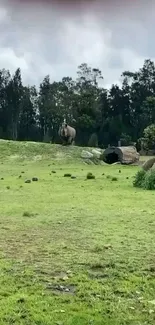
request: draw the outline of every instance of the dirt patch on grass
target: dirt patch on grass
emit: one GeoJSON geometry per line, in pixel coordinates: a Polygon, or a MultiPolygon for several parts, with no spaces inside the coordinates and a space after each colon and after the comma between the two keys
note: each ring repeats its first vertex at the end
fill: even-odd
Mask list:
{"type": "Polygon", "coordinates": [[[74,295],[76,291],[76,287],[74,285],[70,285],[54,284],[48,284],[46,287],[47,290],[51,290],[56,294],[69,294],[74,295]]]}

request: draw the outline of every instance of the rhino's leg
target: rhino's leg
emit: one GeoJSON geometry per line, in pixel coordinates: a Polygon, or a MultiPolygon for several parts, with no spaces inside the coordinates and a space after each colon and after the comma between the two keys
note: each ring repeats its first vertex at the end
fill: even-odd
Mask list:
{"type": "Polygon", "coordinates": [[[71,145],[73,145],[74,147],[75,143],[75,142],[73,138],[72,139],[71,145]]]}
{"type": "Polygon", "coordinates": [[[63,138],[62,143],[62,145],[65,146],[66,144],[66,142],[63,138]]]}
{"type": "Polygon", "coordinates": [[[68,138],[68,144],[71,145],[72,144],[72,140],[73,140],[71,136],[68,138]]]}

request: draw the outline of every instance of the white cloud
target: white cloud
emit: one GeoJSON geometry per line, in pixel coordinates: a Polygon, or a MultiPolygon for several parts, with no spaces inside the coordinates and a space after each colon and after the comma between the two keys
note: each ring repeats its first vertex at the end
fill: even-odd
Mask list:
{"type": "Polygon", "coordinates": [[[84,7],[76,7],[76,11],[66,11],[57,6],[43,3],[25,3],[13,0],[0,1],[0,69],[4,68],[8,69],[13,73],[17,67],[21,67],[23,79],[24,83],[38,84],[46,74],[50,74],[52,80],[59,80],[64,76],[70,76],[75,77],[77,68],[81,63],[86,62],[92,66],[101,69],[105,80],[105,85],[109,87],[113,83],[119,82],[121,73],[125,70],[135,70],[141,67],[145,58],[153,58],[155,48],[153,41],[154,18],[153,9],[149,7],[149,0],[143,4],[142,0],[140,10],[138,6],[139,0],[134,2],[134,6],[123,4],[121,0],[118,6],[118,2],[101,5],[101,1],[96,1],[96,5],[91,4],[84,7]]]}

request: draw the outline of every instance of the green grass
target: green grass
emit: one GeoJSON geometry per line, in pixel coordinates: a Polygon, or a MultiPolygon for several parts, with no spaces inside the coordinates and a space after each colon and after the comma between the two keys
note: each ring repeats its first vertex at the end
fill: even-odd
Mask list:
{"type": "Polygon", "coordinates": [[[155,206],[155,192],[138,189],[133,187],[133,177],[140,167],[114,166],[85,166],[78,157],[82,148],[69,148],[44,144],[22,143],[16,143],[1,141],[0,146],[0,273],[0,325],[12,324],[19,325],[87,325],[91,324],[100,325],[153,325],[155,321],[155,220],[154,216],[155,206]],[[31,179],[37,176],[38,182],[25,183],[25,179],[31,179]],[[90,180],[86,179],[88,173],[95,175],[95,179],[90,180]],[[64,177],[64,174],[70,174],[77,178],[64,177]],[[115,177],[117,181],[111,181],[115,177]]]}

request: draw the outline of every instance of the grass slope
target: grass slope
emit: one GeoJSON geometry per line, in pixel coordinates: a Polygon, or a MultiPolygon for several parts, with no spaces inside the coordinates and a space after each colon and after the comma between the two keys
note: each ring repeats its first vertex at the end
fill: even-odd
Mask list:
{"type": "Polygon", "coordinates": [[[155,245],[154,237],[155,223],[154,215],[155,205],[155,193],[136,189],[132,185],[133,177],[139,167],[116,166],[85,166],[78,158],[82,148],[69,148],[45,144],[19,143],[0,141],[0,273],[0,324],[33,325],[84,325],[88,324],[107,325],[151,325],[155,323],[155,261],[154,257],[155,245]],[[86,180],[87,172],[91,172],[96,176],[95,180],[86,180]],[[25,179],[30,179],[38,176],[38,182],[25,183],[25,179]],[[71,173],[76,179],[64,177],[64,173],[71,173]],[[112,177],[118,179],[112,182],[112,177]]]}

